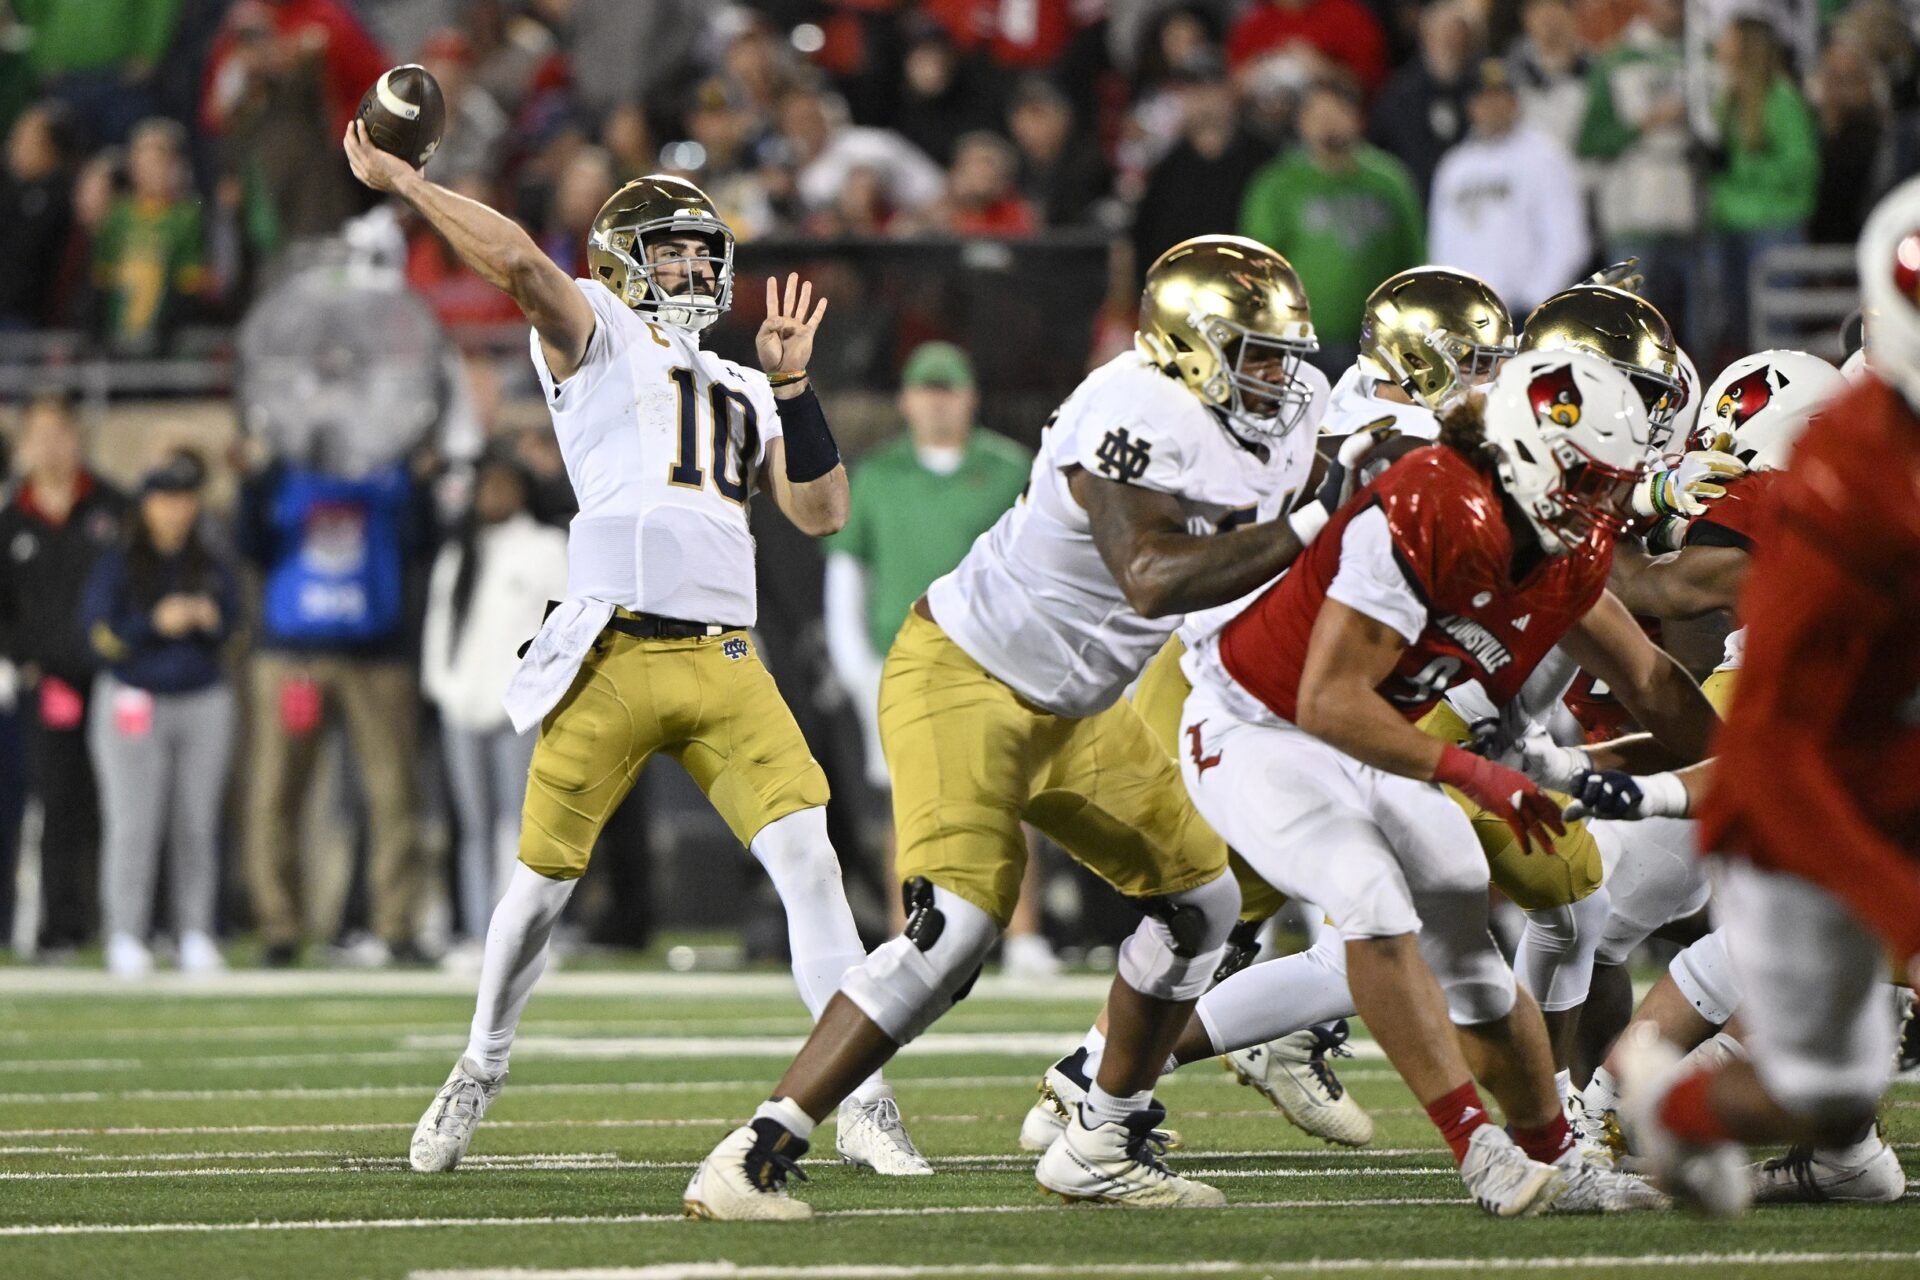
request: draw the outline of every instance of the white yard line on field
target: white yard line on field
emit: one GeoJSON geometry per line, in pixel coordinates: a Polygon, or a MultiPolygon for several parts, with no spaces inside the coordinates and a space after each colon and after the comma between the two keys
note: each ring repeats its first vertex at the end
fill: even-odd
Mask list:
{"type": "MultiPolygon", "coordinates": [[[[186,975],[164,971],[139,980],[114,979],[99,970],[20,967],[0,968],[0,996],[87,996],[147,1000],[157,997],[208,1000],[336,995],[360,1000],[370,997],[457,997],[471,1002],[475,984],[473,976],[428,970],[238,970],[216,975],[186,975]]],[[[708,1000],[720,997],[794,997],[794,982],[788,973],[682,973],[630,970],[566,970],[542,976],[542,996],[600,996],[708,1000]]],[[[1048,1003],[1070,1002],[1097,1005],[1111,987],[1112,975],[1074,974],[1048,978],[1042,982],[983,975],[972,992],[972,997],[1048,1003]]]]}
{"type": "MultiPolygon", "coordinates": [[[[407,1171],[408,1163],[402,1155],[373,1156],[321,1151],[287,1153],[285,1158],[329,1158],[332,1163],[289,1166],[252,1165],[175,1168],[143,1168],[30,1171],[0,1171],[0,1181],[97,1181],[148,1178],[207,1178],[334,1175],[351,1173],[407,1171]]],[[[690,1160],[622,1160],[615,1152],[517,1154],[469,1156],[466,1165],[532,1170],[596,1168],[625,1171],[691,1171],[698,1162],[690,1160]]],[[[1182,1170],[1198,1177],[1316,1179],[1356,1176],[1456,1176],[1454,1167],[1329,1165],[1321,1167],[1275,1169],[1207,1168],[1182,1170]]],[[[981,1172],[1023,1172],[1031,1169],[1036,1158],[1027,1154],[933,1158],[935,1166],[981,1172]]],[[[273,1153],[192,1153],[182,1156],[145,1157],[94,1156],[87,1159],[100,1162],[146,1163],[155,1160],[220,1159],[230,1156],[251,1160],[273,1158],[273,1153]]],[[[1265,1160],[1270,1153],[1244,1152],[1182,1152],[1183,1160],[1265,1160]]],[[[833,1157],[821,1157],[804,1163],[823,1169],[839,1163],[833,1157]]],[[[1439,1154],[1421,1150],[1422,1156],[1439,1154]]]]}
{"type": "MultiPolygon", "coordinates": [[[[580,1215],[282,1220],[276,1221],[132,1223],[41,1223],[0,1226],[0,1238],[26,1237],[339,1230],[423,1229],[454,1227],[602,1226],[665,1224],[684,1221],[682,1214],[677,1212],[616,1215],[580,1215]]],[[[816,1212],[817,1219],[850,1219],[945,1216],[992,1216],[1066,1211],[1056,1204],[1032,1204],[854,1209],[816,1212]]],[[[1276,1200],[1243,1202],[1226,1206],[1227,1211],[1471,1205],[1464,1197],[1378,1197],[1374,1198],[1276,1200]]]]}
{"type": "MultiPolygon", "coordinates": [[[[350,1097],[410,1096],[424,1092],[430,1098],[440,1084],[436,1080],[404,1085],[286,1087],[261,1089],[155,1090],[108,1090],[0,1093],[0,1104],[39,1103],[95,1103],[107,1101],[216,1101],[270,1099],[320,1099],[350,1097]]],[[[568,1095],[727,1092],[738,1090],[765,1090],[769,1078],[757,1079],[516,1084],[514,1094],[568,1095]]],[[[898,1077],[892,1082],[904,1088],[974,1088],[1013,1085],[1033,1086],[1034,1074],[1016,1074],[938,1077],[898,1077]]]]}
{"type": "MultiPolygon", "coordinates": [[[[0,1072],[41,1073],[154,1070],[258,1069],[287,1067],[396,1065],[441,1058],[459,1052],[468,1044],[465,1035],[407,1035],[397,1049],[173,1058],[103,1058],[35,1059],[0,1062],[0,1072]]],[[[674,1060],[688,1058],[791,1058],[804,1042],[804,1035],[766,1035],[564,1036],[535,1034],[518,1037],[514,1046],[522,1061],[544,1058],[554,1060],[674,1060]]],[[[935,1032],[921,1036],[901,1052],[902,1057],[970,1056],[1015,1056],[1041,1062],[1072,1051],[1081,1041],[1075,1032],[1021,1031],[935,1032]]],[[[1356,1058],[1384,1060],[1384,1054],[1370,1041],[1352,1045],[1356,1058]]],[[[1358,1079],[1380,1074],[1350,1069],[1341,1074],[1358,1079]]]]}
{"type": "Polygon", "coordinates": [[[564,1269],[473,1269],[413,1271],[408,1280],[787,1280],[918,1280],[923,1277],[1018,1276],[1161,1276],[1241,1274],[1294,1274],[1507,1271],[1765,1266],[1915,1261],[1920,1252],[1870,1251],[1803,1252],[1783,1253],[1587,1255],[1468,1258],[1401,1258],[1361,1257],[1332,1259],[1236,1261],[1212,1260],[1175,1263],[1021,1264],[848,1264],[745,1266],[724,1262],[663,1263],[639,1267],[564,1269]]]}

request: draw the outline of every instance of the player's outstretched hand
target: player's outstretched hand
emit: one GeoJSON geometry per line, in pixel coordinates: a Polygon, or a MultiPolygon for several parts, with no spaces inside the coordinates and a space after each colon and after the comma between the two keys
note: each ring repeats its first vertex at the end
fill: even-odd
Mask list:
{"type": "Polygon", "coordinates": [[[366,134],[364,122],[357,119],[349,123],[344,142],[344,148],[354,176],[365,185],[376,191],[392,192],[400,181],[415,171],[404,160],[376,148],[366,134]]]}
{"type": "Polygon", "coordinates": [[[1505,821],[1519,841],[1524,852],[1554,852],[1554,838],[1566,834],[1559,806],[1522,773],[1450,744],[1444,749],[1433,780],[1455,787],[1484,809],[1505,821]]]}
{"type": "Polygon", "coordinates": [[[801,371],[807,367],[817,331],[827,309],[827,300],[823,297],[814,303],[812,282],[803,282],[797,273],[788,273],[783,297],[777,279],[769,278],[767,285],[767,314],[754,339],[762,367],[768,373],[801,371]]]}

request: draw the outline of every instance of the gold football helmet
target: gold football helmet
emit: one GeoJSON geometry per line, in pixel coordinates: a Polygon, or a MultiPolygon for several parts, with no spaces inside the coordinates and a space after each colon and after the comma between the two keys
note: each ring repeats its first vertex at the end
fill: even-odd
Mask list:
{"type": "Polygon", "coordinates": [[[1492,377],[1502,361],[1516,352],[1511,313],[1491,287],[1476,275],[1448,268],[1428,266],[1400,272],[1378,285],[1364,303],[1358,366],[1368,376],[1400,387],[1417,401],[1436,411],[1463,386],[1482,383],[1492,377]]]}
{"type": "Polygon", "coordinates": [[[1678,349],[1668,322],[1650,302],[1616,287],[1582,283],[1549,298],[1528,315],[1520,341],[1521,351],[1579,350],[1605,359],[1628,375],[1640,393],[1657,437],[1670,426],[1685,397],[1678,349]]]}
{"type": "Polygon", "coordinates": [[[695,184],[673,175],[648,175],[627,183],[605,202],[595,218],[586,244],[590,274],[611,290],[626,306],[661,322],[697,331],[710,326],[731,304],[735,236],[718,214],[712,200],[695,184]],[[708,244],[705,256],[665,258],[649,261],[645,252],[648,238],[662,234],[699,237],[708,244]],[[660,266],[680,265],[686,273],[682,292],[671,292],[654,278],[660,266]],[[694,264],[705,262],[714,274],[713,293],[695,292],[694,264]]]}
{"type": "Polygon", "coordinates": [[[1305,290],[1286,258],[1255,240],[1229,235],[1210,235],[1189,239],[1167,250],[1149,268],[1141,301],[1136,347],[1150,360],[1251,437],[1281,437],[1297,426],[1312,403],[1312,389],[1298,375],[1303,359],[1318,349],[1305,290]]]}

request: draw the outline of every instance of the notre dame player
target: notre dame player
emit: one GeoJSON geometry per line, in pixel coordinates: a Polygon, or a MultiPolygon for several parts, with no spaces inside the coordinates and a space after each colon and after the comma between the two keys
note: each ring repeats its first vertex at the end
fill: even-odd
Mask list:
{"type": "MultiPolygon", "coordinates": [[[[1493,289],[1471,273],[1440,267],[1421,267],[1398,273],[1375,288],[1364,304],[1360,356],[1335,385],[1317,422],[1322,452],[1331,457],[1343,440],[1364,433],[1400,437],[1367,455],[1367,471],[1439,434],[1438,408],[1489,379],[1515,347],[1511,316],[1493,289]]],[[[1341,1145],[1364,1146],[1373,1136],[1373,1121],[1344,1088],[1331,1061],[1346,1039],[1345,1020],[1302,1017],[1302,1010],[1345,1003],[1345,981],[1337,934],[1328,931],[1325,946],[1264,966],[1260,974],[1205,996],[1176,1051],[1183,1062],[1219,1055],[1236,1077],[1268,1098],[1289,1120],[1310,1135],[1341,1145]]],[[[1180,666],[1185,653],[1226,624],[1246,602],[1189,615],[1140,678],[1132,703],[1171,757],[1180,756],[1180,713],[1192,688],[1180,666]]],[[[1048,1068],[1039,1085],[1040,1099],[1023,1118],[1021,1148],[1042,1151],[1066,1123],[1103,1051],[1105,1022],[1092,1029],[1080,1047],[1048,1068]]],[[[1229,859],[1242,893],[1242,911],[1217,978],[1222,983],[1247,966],[1258,951],[1258,930],[1285,901],[1236,855],[1229,859]]]]}
{"type": "MultiPolygon", "coordinates": [[[[847,970],[864,958],[825,823],[828,783],[747,635],[756,618],[754,554],[746,503],[761,488],[802,531],[824,537],[847,519],[847,478],[805,368],[827,304],[793,276],[767,285],[767,318],[755,337],[764,374],[704,352],[698,337],[731,304],[734,237],[701,190],[678,177],[646,176],[619,189],[596,215],[586,248],[592,279],[572,280],[509,218],[426,180],[401,160],[373,148],[356,122],[344,141],[355,175],[368,186],[406,199],[481,277],[512,296],[532,323],[531,352],[580,510],[569,528],[569,590],[530,645],[508,693],[508,708],[521,731],[540,725],[524,806],[520,861],[490,921],[470,1043],[413,1133],[410,1163],[420,1172],[453,1169],[503,1082],[517,1021],[546,959],[549,934],[603,827],[651,754],[664,752],[689,771],[737,837],[766,868],[786,907],[796,983],[817,1016],[847,970]]],[[[928,1174],[877,1071],[849,1092],[836,1135],[843,1158],[892,1174],[928,1174]]]]}
{"type": "Polygon", "coordinates": [[[1169,756],[1121,694],[1187,613],[1230,601],[1276,576],[1328,519],[1320,502],[1288,513],[1311,468],[1314,385],[1302,371],[1315,342],[1304,290],[1283,257],[1242,237],[1207,235],[1171,248],[1148,270],[1135,349],[1096,369],[1064,403],[1045,434],[1026,494],[914,608],[888,654],[878,706],[910,912],[909,928],[855,968],[769,1101],[709,1154],[685,1191],[687,1213],[712,1218],[804,1219],[810,1213],[784,1186],[813,1129],[844,1092],[963,997],[1014,905],[1026,856],[1021,820],[1041,828],[1147,912],[1120,952],[1105,1057],[1082,1103],[1036,1167],[1041,1187],[1067,1198],[1136,1206],[1203,1207],[1224,1203],[1217,1190],[1176,1176],[1157,1158],[1165,1142],[1150,1089],[1194,1000],[1210,981],[1240,902],[1222,843],[1195,814],[1169,756]]]}

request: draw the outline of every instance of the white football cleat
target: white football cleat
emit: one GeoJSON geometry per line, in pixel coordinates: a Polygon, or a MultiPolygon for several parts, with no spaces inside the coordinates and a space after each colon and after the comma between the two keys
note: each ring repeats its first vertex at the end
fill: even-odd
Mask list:
{"type": "Polygon", "coordinates": [[[1577,1144],[1553,1163],[1567,1175],[1567,1188],[1551,1203],[1550,1212],[1562,1214],[1616,1213],[1665,1209],[1672,1207],[1669,1197],[1642,1179],[1611,1168],[1586,1162],[1577,1144]]]}
{"type": "Polygon", "coordinates": [[[905,1129],[895,1099],[889,1094],[864,1105],[850,1098],[842,1102],[837,1113],[836,1150],[844,1163],[868,1168],[887,1176],[925,1176],[934,1173],[932,1166],[918,1151],[905,1129]]]}
{"type": "Polygon", "coordinates": [[[683,1194],[683,1213],[687,1218],[726,1221],[789,1221],[811,1218],[811,1206],[790,1197],[785,1186],[789,1176],[807,1179],[797,1164],[810,1145],[774,1120],[762,1117],[729,1133],[696,1169],[683,1194]]]}
{"type": "Polygon", "coordinates": [[[1845,1159],[1845,1153],[1797,1146],[1784,1155],[1746,1168],[1755,1203],[1887,1203],[1900,1200],[1906,1191],[1906,1177],[1895,1151],[1876,1134],[1877,1150],[1863,1162],[1845,1159]]]}
{"type": "Polygon", "coordinates": [[[1047,1151],[1066,1128],[1078,1105],[1086,1098],[1091,1083],[1085,1078],[1086,1051],[1083,1047],[1047,1068],[1037,1088],[1039,1097],[1023,1119],[1019,1140],[1020,1150],[1039,1153],[1047,1151]]]}
{"type": "Polygon", "coordinates": [[[1613,1053],[1620,1067],[1621,1117],[1631,1145],[1656,1183],[1679,1202],[1710,1218],[1733,1218],[1744,1212],[1751,1201],[1752,1189],[1740,1146],[1730,1142],[1701,1147],[1684,1143],[1661,1124],[1659,1114],[1667,1094],[1683,1073],[1680,1053],[1649,1025],[1628,1028],[1613,1053]]]}
{"type": "Polygon", "coordinates": [[[1619,1124],[1617,1111],[1613,1109],[1589,1110],[1582,1094],[1576,1092],[1568,1103],[1568,1117],[1582,1163],[1590,1167],[1610,1170],[1620,1167],[1620,1160],[1626,1153],[1625,1141],[1619,1124]]]}
{"type": "Polygon", "coordinates": [[[1504,1130],[1488,1122],[1474,1131],[1460,1173],[1469,1192],[1482,1209],[1497,1218],[1529,1217],[1549,1207],[1568,1185],[1568,1175],[1564,1170],[1530,1159],[1504,1130]]]}
{"type": "Polygon", "coordinates": [[[1066,1128],[1037,1163],[1035,1175],[1041,1191],[1073,1203],[1106,1204],[1137,1208],[1219,1208],[1227,1203],[1219,1189],[1175,1175],[1160,1159],[1166,1149],[1165,1133],[1156,1127],[1165,1115],[1164,1109],[1155,1105],[1130,1116],[1123,1122],[1108,1122],[1089,1129],[1078,1106],[1066,1128]]]}
{"type": "Polygon", "coordinates": [[[1330,1033],[1319,1028],[1308,1028],[1263,1045],[1233,1051],[1221,1056],[1222,1065],[1243,1084],[1254,1088],[1300,1130],[1330,1143],[1354,1147],[1367,1145],[1374,1136],[1374,1120],[1347,1091],[1326,1059],[1330,1056],[1351,1056],[1345,1048],[1348,1024],[1341,1019],[1330,1033]]]}
{"type": "Polygon", "coordinates": [[[419,1173],[446,1172],[455,1168],[468,1150],[476,1126],[503,1088],[506,1072],[495,1078],[484,1077],[462,1056],[416,1126],[410,1142],[410,1166],[419,1173]]]}

